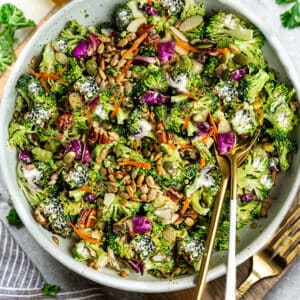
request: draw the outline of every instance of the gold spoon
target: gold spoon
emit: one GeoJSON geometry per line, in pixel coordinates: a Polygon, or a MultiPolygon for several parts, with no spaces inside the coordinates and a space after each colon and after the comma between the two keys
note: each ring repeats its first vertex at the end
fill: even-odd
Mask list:
{"type": "Polygon", "coordinates": [[[215,147],[215,154],[222,176],[222,183],[214,204],[213,214],[211,219],[205,246],[206,251],[204,256],[203,256],[198,277],[193,299],[196,300],[201,300],[204,292],[205,288],[206,279],[207,275],[214,242],[221,212],[224,198],[229,180],[230,174],[230,165],[227,159],[219,155],[215,147]]]}
{"type": "Polygon", "coordinates": [[[230,163],[230,169],[231,181],[230,188],[231,192],[230,199],[230,220],[229,241],[229,245],[227,265],[226,288],[225,296],[225,300],[231,300],[235,299],[236,281],[236,263],[235,259],[236,253],[236,217],[237,195],[237,168],[239,163],[247,157],[250,150],[256,141],[259,135],[260,131],[258,130],[251,140],[241,145],[234,148],[232,152],[224,154],[228,159],[230,163]]]}

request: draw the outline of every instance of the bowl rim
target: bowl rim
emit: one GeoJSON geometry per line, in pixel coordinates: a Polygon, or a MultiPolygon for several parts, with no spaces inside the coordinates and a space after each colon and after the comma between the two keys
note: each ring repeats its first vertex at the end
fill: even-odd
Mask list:
{"type": "MultiPolygon", "coordinates": [[[[5,170],[10,167],[8,162],[5,158],[5,154],[0,156],[0,169],[3,175],[4,182],[12,198],[13,203],[17,211],[20,215],[25,226],[31,235],[38,243],[41,247],[63,265],[82,276],[96,282],[113,288],[135,292],[156,293],[175,291],[193,287],[196,275],[170,280],[141,281],[132,279],[125,279],[113,280],[112,276],[92,269],[76,261],[68,254],[64,253],[36,228],[37,223],[27,216],[22,215],[22,206],[18,198],[15,188],[15,183],[5,176],[5,170]]],[[[284,57],[284,50],[280,42],[272,31],[268,30],[263,22],[255,16],[253,12],[242,5],[228,0],[215,0],[229,8],[237,11],[248,19],[260,29],[267,38],[269,44],[273,49],[285,70],[288,77],[290,79],[297,91],[298,99],[300,91],[300,83],[298,75],[290,59],[286,54],[284,57]]],[[[287,197],[286,204],[283,208],[264,229],[262,234],[245,248],[237,255],[237,265],[245,261],[266,244],[269,239],[278,227],[286,214],[294,199],[298,190],[300,183],[300,168],[299,166],[294,180],[294,184],[287,197]]],[[[10,75],[5,88],[2,99],[8,98],[9,92],[9,82],[14,70],[19,68],[23,63],[23,59],[38,35],[54,24],[56,19],[63,15],[64,11],[70,9],[74,6],[85,2],[85,0],[77,0],[69,3],[62,9],[57,12],[45,23],[41,27],[33,36],[27,44],[20,55],[10,75]]],[[[225,264],[220,264],[210,270],[208,276],[208,281],[215,279],[225,274],[226,268],[225,264]]],[[[5,115],[6,107],[2,100],[0,107],[0,128],[4,128],[4,118],[1,117],[5,115]]],[[[7,141],[1,135],[0,140],[0,149],[4,150],[7,146],[7,141]]]]}

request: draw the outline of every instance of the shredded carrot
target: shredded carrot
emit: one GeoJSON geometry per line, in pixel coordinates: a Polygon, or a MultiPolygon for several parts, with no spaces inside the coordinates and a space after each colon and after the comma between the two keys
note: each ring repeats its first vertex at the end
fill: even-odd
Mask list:
{"type": "Polygon", "coordinates": [[[206,164],[206,159],[203,157],[201,157],[199,163],[198,169],[200,170],[204,168],[206,164]]]}
{"type": "Polygon", "coordinates": [[[122,58],[126,59],[127,58],[137,49],[138,49],[139,45],[145,40],[148,34],[153,28],[152,26],[149,26],[141,36],[135,40],[131,47],[126,51],[123,53],[122,58]]]}
{"type": "Polygon", "coordinates": [[[116,177],[119,176],[123,176],[127,175],[127,172],[123,171],[117,171],[112,174],[116,177]]]}
{"type": "Polygon", "coordinates": [[[225,54],[229,53],[229,49],[227,48],[218,48],[217,50],[218,54],[225,54]]]}
{"type": "Polygon", "coordinates": [[[180,144],[180,146],[179,146],[181,150],[194,148],[195,147],[191,144],[180,144]]]}
{"type": "Polygon", "coordinates": [[[149,0],[147,1],[148,5],[152,6],[153,1],[151,0],[149,0]]]}
{"type": "Polygon", "coordinates": [[[182,96],[187,97],[194,100],[198,100],[195,95],[194,95],[191,93],[186,93],[185,92],[181,93],[182,96]]]}
{"type": "Polygon", "coordinates": [[[182,131],[186,130],[190,122],[192,115],[193,114],[189,114],[185,119],[183,125],[182,124],[181,128],[182,131]]]}
{"type": "Polygon", "coordinates": [[[81,191],[83,191],[89,193],[93,193],[93,191],[91,190],[92,189],[87,186],[83,186],[78,189],[81,191]]]}
{"type": "Polygon", "coordinates": [[[115,105],[113,110],[111,114],[111,117],[114,118],[117,114],[120,108],[122,101],[122,99],[118,101],[115,105]]]}
{"type": "Polygon", "coordinates": [[[67,222],[69,226],[71,226],[74,232],[81,238],[93,244],[101,244],[101,242],[95,239],[88,236],[79,229],[74,225],[70,222],[67,222]]]}
{"type": "Polygon", "coordinates": [[[189,206],[190,203],[192,199],[192,197],[188,197],[184,200],[183,205],[181,209],[181,213],[184,214],[189,206]]]}
{"type": "Polygon", "coordinates": [[[147,162],[140,162],[128,159],[122,159],[119,163],[119,165],[128,165],[142,168],[146,169],[150,169],[151,168],[151,164],[147,162]]]}
{"type": "Polygon", "coordinates": [[[176,146],[173,144],[168,144],[169,149],[174,150],[176,149],[176,146]]]}
{"type": "Polygon", "coordinates": [[[184,48],[182,49],[188,50],[194,52],[199,52],[201,51],[197,48],[190,45],[189,44],[178,39],[176,41],[176,45],[179,47],[184,48]]]}
{"type": "Polygon", "coordinates": [[[213,118],[211,114],[209,112],[209,123],[211,124],[212,128],[212,134],[217,134],[218,130],[217,131],[217,127],[213,118]]]}

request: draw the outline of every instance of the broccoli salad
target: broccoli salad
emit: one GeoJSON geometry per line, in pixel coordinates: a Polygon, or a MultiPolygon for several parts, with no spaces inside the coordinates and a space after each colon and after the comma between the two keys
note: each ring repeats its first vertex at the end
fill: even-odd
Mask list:
{"type": "MultiPolygon", "coordinates": [[[[278,74],[269,67],[263,56],[264,37],[256,27],[230,13],[218,10],[206,11],[204,4],[190,0],[132,0],[116,6],[110,22],[100,22],[95,26],[84,27],[75,20],[68,22],[56,39],[45,45],[40,59],[33,58],[27,74],[21,75],[16,85],[17,95],[14,115],[9,127],[9,144],[18,150],[17,172],[19,185],[32,207],[35,220],[55,234],[74,239],[72,254],[75,260],[84,261],[92,268],[110,267],[125,277],[130,271],[142,274],[147,272],[159,277],[173,277],[198,271],[205,251],[205,242],[214,204],[222,179],[213,150],[215,145],[221,155],[232,151],[236,145],[251,137],[260,129],[260,136],[243,165],[238,168],[238,192],[237,229],[251,223],[254,227],[256,219],[267,216],[267,210],[275,197],[270,193],[278,173],[286,171],[290,164],[290,155],[297,148],[289,135],[298,122],[297,103],[294,99],[295,90],[278,81],[278,74]]],[[[228,246],[229,220],[227,194],[215,243],[215,250],[226,250],[228,246]]]]}

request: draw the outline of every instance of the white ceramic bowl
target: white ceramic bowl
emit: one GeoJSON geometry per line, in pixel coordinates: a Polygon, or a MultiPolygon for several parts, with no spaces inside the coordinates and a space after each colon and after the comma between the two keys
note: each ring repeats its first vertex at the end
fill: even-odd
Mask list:
{"type": "MultiPolygon", "coordinates": [[[[8,147],[8,126],[13,113],[16,94],[14,87],[19,76],[26,72],[32,56],[38,56],[41,52],[43,45],[56,37],[68,20],[76,19],[85,25],[95,24],[109,19],[112,9],[119,0],[80,0],[73,1],[58,12],[36,33],[22,52],[15,65],[4,92],[0,112],[0,130],[1,168],[5,182],[11,195],[15,207],[23,222],[30,233],[44,249],[65,266],[83,276],[98,283],[120,289],[139,292],[155,293],[173,291],[189,288],[194,285],[195,276],[185,276],[172,280],[155,278],[149,275],[140,276],[132,273],[126,278],[119,277],[114,270],[107,269],[95,270],[86,266],[86,264],[74,260],[71,255],[71,241],[61,238],[58,248],[51,238],[53,234],[46,230],[33,219],[31,209],[17,183],[16,168],[16,151],[8,147]]],[[[279,225],[290,206],[296,194],[300,180],[300,156],[298,152],[288,173],[281,176],[273,192],[277,198],[269,212],[268,218],[258,221],[259,225],[256,230],[246,227],[238,232],[240,241],[237,246],[237,264],[241,263],[258,251],[268,240],[279,225]]],[[[282,49],[280,44],[271,33],[266,31],[263,24],[253,15],[245,11],[241,4],[220,0],[206,0],[207,8],[224,8],[245,17],[260,28],[268,39],[265,49],[265,55],[271,66],[280,71],[283,80],[290,79],[299,92],[299,82],[293,66],[282,49]]],[[[208,280],[213,280],[225,273],[226,251],[213,254],[211,266],[208,276],[208,280]]],[[[298,145],[300,145],[300,135],[298,131],[298,145]]]]}

